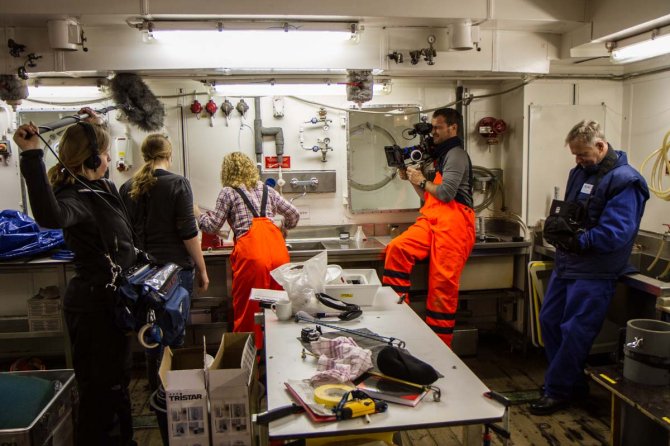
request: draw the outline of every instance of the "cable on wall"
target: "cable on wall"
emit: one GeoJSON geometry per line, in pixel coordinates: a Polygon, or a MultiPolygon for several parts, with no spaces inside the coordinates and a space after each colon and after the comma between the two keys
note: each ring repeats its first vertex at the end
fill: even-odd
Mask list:
{"type": "Polygon", "coordinates": [[[670,201],[670,187],[663,190],[663,180],[670,172],[670,160],[668,156],[670,152],[670,130],[664,136],[661,146],[649,155],[642,163],[640,170],[643,171],[647,163],[655,156],[655,159],[652,167],[650,180],[649,183],[649,189],[658,197],[666,201],[670,201]]]}

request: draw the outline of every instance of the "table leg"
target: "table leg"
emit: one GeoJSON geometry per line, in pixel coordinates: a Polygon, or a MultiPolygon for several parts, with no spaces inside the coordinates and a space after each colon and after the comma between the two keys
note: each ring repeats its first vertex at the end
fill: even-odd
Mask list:
{"type": "Polygon", "coordinates": [[[611,415],[610,438],[610,444],[613,446],[619,446],[621,441],[621,400],[612,392],[611,403],[611,415]]]}
{"type": "Polygon", "coordinates": [[[482,442],[483,434],[483,425],[466,425],[462,427],[462,446],[481,446],[482,442]]]}

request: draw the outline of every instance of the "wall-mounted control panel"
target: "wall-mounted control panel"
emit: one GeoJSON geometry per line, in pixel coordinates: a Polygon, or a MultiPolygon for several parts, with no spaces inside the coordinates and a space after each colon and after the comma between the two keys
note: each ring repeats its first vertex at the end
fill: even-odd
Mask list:
{"type": "MultiPolygon", "coordinates": [[[[331,193],[336,191],[336,171],[332,170],[315,170],[295,171],[291,170],[282,172],[282,179],[284,180],[283,193],[302,193],[306,190],[308,194],[313,193],[331,193]]],[[[271,184],[277,184],[279,177],[278,171],[261,172],[261,181],[274,180],[271,184]]]]}

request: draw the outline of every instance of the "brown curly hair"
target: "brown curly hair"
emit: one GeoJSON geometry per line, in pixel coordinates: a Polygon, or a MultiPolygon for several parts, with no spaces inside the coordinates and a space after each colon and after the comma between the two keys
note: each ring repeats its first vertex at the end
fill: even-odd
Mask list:
{"type": "Polygon", "coordinates": [[[151,134],[145,138],[141,146],[141,150],[145,163],[141,168],[133,177],[133,183],[129,195],[135,201],[148,192],[155,184],[157,180],[154,175],[155,165],[156,161],[167,159],[171,157],[172,153],[172,146],[167,137],[161,134],[151,134]]]}
{"type": "Polygon", "coordinates": [[[245,186],[247,190],[251,190],[255,188],[260,178],[258,170],[253,160],[246,155],[240,152],[232,152],[225,156],[222,163],[221,172],[221,182],[224,187],[236,187],[245,186]]]}
{"type": "MultiPolygon", "coordinates": [[[[58,151],[60,162],[49,169],[48,174],[49,183],[53,186],[58,186],[68,184],[74,184],[75,180],[65,169],[66,168],[75,173],[80,171],[85,160],[92,156],[91,143],[85,128],[81,125],[72,125],[66,129],[61,138],[58,151]]],[[[104,126],[96,124],[90,123],[96,136],[97,144],[97,149],[99,156],[105,156],[109,149],[110,135],[104,126]]]]}

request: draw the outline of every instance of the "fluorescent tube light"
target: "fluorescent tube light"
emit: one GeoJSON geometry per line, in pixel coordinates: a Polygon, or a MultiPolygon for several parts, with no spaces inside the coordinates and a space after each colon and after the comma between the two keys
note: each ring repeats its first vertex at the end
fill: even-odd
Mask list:
{"type": "Polygon", "coordinates": [[[629,63],[651,58],[670,53],[670,29],[667,27],[661,30],[656,30],[616,42],[615,47],[612,49],[610,58],[612,62],[622,64],[629,63]]]}
{"type": "MultiPolygon", "coordinates": [[[[244,84],[224,84],[216,85],[215,89],[220,95],[229,96],[335,96],[346,96],[346,85],[335,83],[306,83],[296,84],[282,83],[246,83],[244,84]]],[[[380,94],[388,94],[390,91],[390,83],[386,82],[373,85],[373,92],[380,94]]]]}
{"type": "Polygon", "coordinates": [[[99,98],[102,100],[105,96],[98,87],[94,86],[29,86],[29,99],[34,98],[99,98]]]}
{"type": "Polygon", "coordinates": [[[351,39],[352,33],[344,31],[300,31],[284,32],[280,30],[236,30],[232,31],[202,30],[153,30],[152,35],[156,41],[170,44],[189,45],[200,44],[206,41],[215,43],[219,45],[234,45],[258,47],[265,45],[297,45],[296,49],[304,48],[304,46],[315,47],[321,45],[340,44],[351,39]]]}

